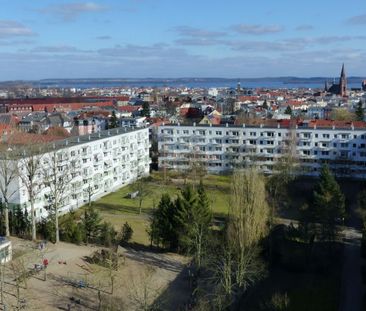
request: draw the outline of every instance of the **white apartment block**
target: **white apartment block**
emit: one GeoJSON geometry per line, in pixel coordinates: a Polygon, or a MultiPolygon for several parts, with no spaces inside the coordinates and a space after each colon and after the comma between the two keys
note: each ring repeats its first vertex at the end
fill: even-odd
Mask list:
{"type": "MultiPolygon", "coordinates": [[[[148,175],[150,162],[149,153],[150,146],[148,128],[135,129],[131,128],[116,128],[93,134],[74,137],[52,143],[48,147],[47,152],[37,155],[37,159],[41,162],[41,168],[37,174],[35,189],[37,194],[35,202],[35,211],[37,219],[48,216],[47,208],[51,204],[50,193],[50,188],[45,181],[47,174],[47,168],[52,159],[57,158],[57,167],[60,178],[67,178],[68,182],[61,201],[59,210],[61,214],[84,205],[88,202],[90,193],[93,200],[112,192],[123,186],[128,184],[141,177],[148,175]]],[[[10,185],[15,192],[9,199],[10,206],[19,205],[30,210],[30,206],[28,192],[22,179],[18,176],[10,185]]],[[[26,173],[24,166],[28,159],[25,152],[22,158],[14,162],[18,167],[19,175],[26,173]]]]}
{"type": "Polygon", "coordinates": [[[289,151],[289,143],[293,146],[293,153],[299,161],[299,174],[314,176],[318,175],[322,164],[327,163],[337,176],[344,176],[356,178],[366,178],[366,128],[356,128],[351,124],[343,128],[332,126],[328,127],[310,126],[307,122],[297,125],[291,129],[287,127],[258,125],[254,126],[244,125],[195,125],[191,126],[179,125],[170,125],[160,126],[158,130],[159,169],[185,170],[189,168],[193,161],[199,161],[210,173],[221,173],[232,170],[239,166],[243,167],[254,164],[265,173],[271,173],[278,158],[289,151]]]}

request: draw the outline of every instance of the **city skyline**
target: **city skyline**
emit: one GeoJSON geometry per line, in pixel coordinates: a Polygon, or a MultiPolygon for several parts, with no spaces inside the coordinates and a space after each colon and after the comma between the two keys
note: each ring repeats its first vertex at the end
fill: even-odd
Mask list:
{"type": "Polygon", "coordinates": [[[165,0],[91,1],[45,1],[32,2],[20,0],[3,4],[0,14],[0,80],[33,80],[51,78],[92,78],[199,77],[248,78],[282,76],[310,77],[315,76],[338,76],[340,64],[344,62],[348,76],[364,76],[363,65],[366,59],[365,37],[362,33],[366,26],[366,4],[357,0],[347,1],[347,8],[342,1],[332,1],[295,3],[285,0],[269,3],[262,1],[247,3],[236,1],[223,2],[217,1],[196,3],[190,0],[177,4],[165,0]]]}

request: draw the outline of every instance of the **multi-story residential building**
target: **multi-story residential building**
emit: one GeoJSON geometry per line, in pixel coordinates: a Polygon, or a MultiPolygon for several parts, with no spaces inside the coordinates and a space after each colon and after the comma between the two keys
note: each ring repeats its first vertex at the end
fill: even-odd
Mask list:
{"type": "Polygon", "coordinates": [[[293,155],[299,160],[300,174],[317,176],[323,163],[328,163],[338,176],[349,176],[357,178],[366,178],[366,122],[341,122],[322,120],[304,121],[294,124],[289,120],[283,120],[276,123],[266,123],[254,125],[195,125],[191,126],[179,125],[164,125],[158,128],[159,167],[165,169],[185,170],[189,168],[193,161],[198,161],[211,173],[220,173],[231,170],[239,166],[246,166],[254,164],[266,173],[271,173],[278,159],[291,150],[293,155]]]}
{"type": "MultiPolygon", "coordinates": [[[[36,196],[35,201],[35,211],[37,219],[48,215],[47,208],[52,203],[51,190],[47,176],[51,167],[56,164],[59,178],[66,178],[67,184],[60,200],[60,214],[84,205],[89,200],[98,198],[136,180],[137,178],[148,175],[150,162],[149,151],[150,146],[148,128],[135,129],[131,128],[116,128],[97,133],[69,138],[64,140],[56,141],[48,145],[45,152],[40,151],[34,158],[42,164],[37,174],[34,184],[36,196]]],[[[20,152],[21,156],[16,161],[12,161],[13,165],[18,165],[19,175],[11,182],[11,189],[8,193],[12,194],[9,200],[10,205],[19,205],[30,210],[29,196],[23,176],[27,173],[25,166],[31,161],[35,161],[28,154],[29,148],[20,152]]]]}

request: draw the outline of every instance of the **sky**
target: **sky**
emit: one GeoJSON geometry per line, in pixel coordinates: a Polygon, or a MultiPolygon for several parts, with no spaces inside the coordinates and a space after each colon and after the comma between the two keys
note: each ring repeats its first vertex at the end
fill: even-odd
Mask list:
{"type": "Polygon", "coordinates": [[[349,76],[366,76],[366,0],[308,0],[304,1],[276,0],[115,0],[74,1],[54,0],[2,0],[0,12],[0,81],[11,80],[34,80],[50,78],[139,78],[214,77],[237,78],[286,76],[311,77],[318,76],[338,77],[343,62],[349,76]]]}

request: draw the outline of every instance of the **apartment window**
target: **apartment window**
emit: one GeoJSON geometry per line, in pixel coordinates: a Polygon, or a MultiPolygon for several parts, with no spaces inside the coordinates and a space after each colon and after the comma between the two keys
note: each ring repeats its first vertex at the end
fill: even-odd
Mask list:
{"type": "Polygon", "coordinates": [[[239,136],[239,132],[238,131],[234,131],[231,133],[235,136],[239,136]]]}
{"type": "Polygon", "coordinates": [[[318,138],[318,134],[315,134],[315,138],[318,138]]]}
{"type": "Polygon", "coordinates": [[[183,130],[183,134],[189,134],[189,131],[187,130],[183,130]]]}
{"type": "Polygon", "coordinates": [[[281,133],[278,133],[278,137],[281,137],[281,133]]]}
{"type": "Polygon", "coordinates": [[[256,145],[256,141],[254,140],[249,140],[249,144],[252,145],[256,145]]]}
{"type": "Polygon", "coordinates": [[[312,152],[314,153],[312,154],[317,155],[317,151],[316,150],[312,152]]]}
{"type": "Polygon", "coordinates": [[[334,138],[337,138],[337,134],[334,134],[334,138]]]}
{"type": "Polygon", "coordinates": [[[348,148],[348,143],[341,143],[341,148],[348,148]]]}
{"type": "Polygon", "coordinates": [[[304,150],[302,151],[303,155],[310,155],[310,150],[304,150]]]}
{"type": "Polygon", "coordinates": [[[220,131],[216,131],[216,135],[222,135],[222,132],[220,131]]]}
{"type": "Polygon", "coordinates": [[[333,147],[336,148],[337,146],[337,144],[335,143],[333,143],[333,147]]]}
{"type": "Polygon", "coordinates": [[[322,147],[327,147],[327,143],[322,143],[322,147]]]}
{"type": "Polygon", "coordinates": [[[256,136],[256,132],[250,132],[250,136],[256,136]]]}
{"type": "Polygon", "coordinates": [[[328,134],[323,134],[323,138],[329,138],[331,136],[328,134]]]}
{"type": "Polygon", "coordinates": [[[322,150],[321,155],[329,155],[329,151],[323,151],[322,150]]]}

